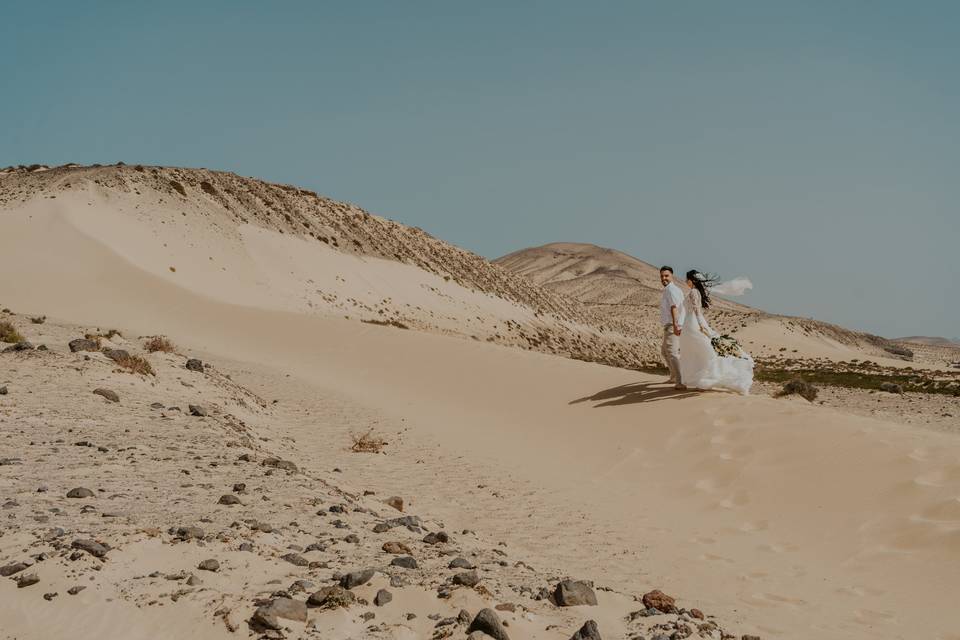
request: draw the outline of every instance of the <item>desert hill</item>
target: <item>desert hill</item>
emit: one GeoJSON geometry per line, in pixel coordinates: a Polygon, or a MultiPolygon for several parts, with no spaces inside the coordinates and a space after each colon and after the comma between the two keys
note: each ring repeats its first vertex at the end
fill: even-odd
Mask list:
{"type": "MultiPolygon", "coordinates": [[[[590,244],[561,242],[520,250],[496,259],[495,263],[514,273],[525,277],[546,290],[580,302],[591,309],[602,322],[627,335],[642,335],[648,340],[655,339],[660,295],[659,268],[620,251],[590,244]]],[[[785,352],[841,360],[853,357],[869,357],[910,359],[910,351],[884,338],[811,319],[771,314],[716,296],[710,314],[712,326],[720,332],[737,336],[755,355],[772,356],[785,352]]]]}

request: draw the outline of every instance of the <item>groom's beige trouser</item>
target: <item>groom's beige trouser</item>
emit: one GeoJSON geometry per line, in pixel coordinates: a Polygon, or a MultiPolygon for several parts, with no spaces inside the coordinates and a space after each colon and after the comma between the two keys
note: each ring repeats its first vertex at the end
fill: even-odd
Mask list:
{"type": "Polygon", "coordinates": [[[661,352],[670,372],[671,377],[677,384],[681,384],[680,369],[679,336],[675,335],[672,325],[665,325],[663,331],[663,338],[661,352]]]}

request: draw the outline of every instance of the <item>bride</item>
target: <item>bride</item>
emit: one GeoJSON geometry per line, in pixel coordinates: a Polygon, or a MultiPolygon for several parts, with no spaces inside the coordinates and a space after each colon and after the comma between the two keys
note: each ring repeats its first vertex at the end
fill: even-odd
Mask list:
{"type": "Polygon", "coordinates": [[[753,380],[753,361],[749,354],[738,348],[739,355],[718,355],[711,342],[712,338],[719,337],[709,325],[703,311],[711,306],[708,288],[717,281],[695,270],[686,272],[686,283],[690,290],[684,300],[685,319],[681,331],[679,342],[681,380],[685,386],[698,389],[727,389],[747,395],[753,380]]]}

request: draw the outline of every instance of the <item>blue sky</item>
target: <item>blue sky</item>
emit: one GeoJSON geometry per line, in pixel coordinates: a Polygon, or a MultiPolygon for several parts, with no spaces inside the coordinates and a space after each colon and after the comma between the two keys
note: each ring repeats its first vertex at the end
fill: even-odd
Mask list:
{"type": "Polygon", "coordinates": [[[771,311],[818,318],[890,336],[909,334],[960,335],[957,247],[960,240],[960,5],[947,2],[556,2],[163,2],[11,3],[4,7],[0,29],[0,164],[116,162],[202,166],[306,186],[408,224],[489,257],[552,241],[580,241],[615,247],[645,260],[751,278],[756,288],[742,300],[771,311]]]}

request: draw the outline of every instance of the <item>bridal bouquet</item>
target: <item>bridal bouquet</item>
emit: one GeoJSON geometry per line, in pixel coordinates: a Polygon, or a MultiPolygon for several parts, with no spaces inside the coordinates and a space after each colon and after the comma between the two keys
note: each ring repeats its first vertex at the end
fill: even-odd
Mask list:
{"type": "Polygon", "coordinates": [[[728,335],[724,335],[716,336],[711,339],[711,344],[718,356],[722,357],[726,356],[741,357],[742,352],[742,348],[736,339],[728,335]]]}

